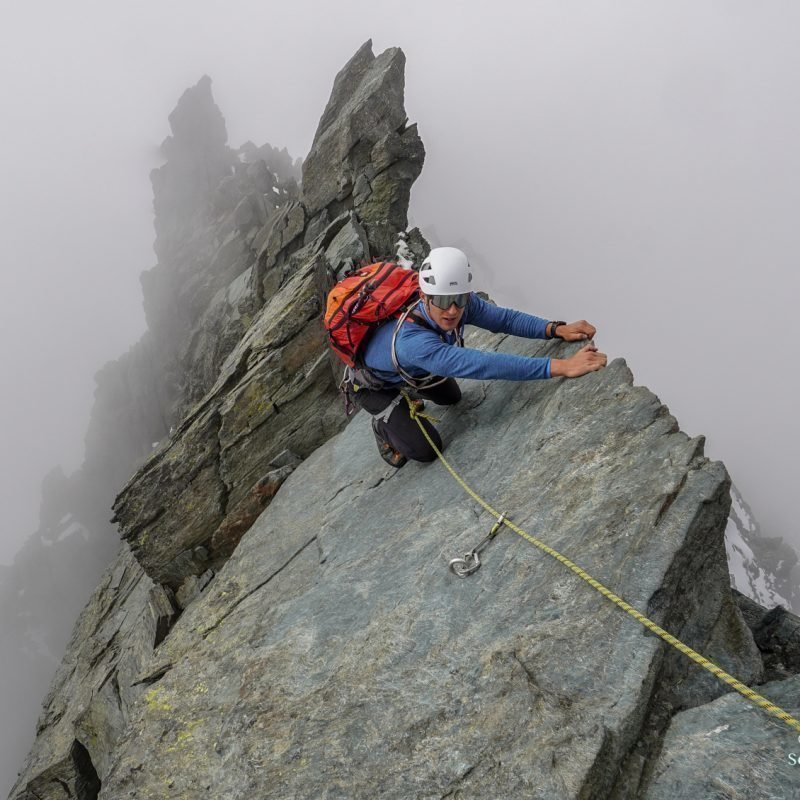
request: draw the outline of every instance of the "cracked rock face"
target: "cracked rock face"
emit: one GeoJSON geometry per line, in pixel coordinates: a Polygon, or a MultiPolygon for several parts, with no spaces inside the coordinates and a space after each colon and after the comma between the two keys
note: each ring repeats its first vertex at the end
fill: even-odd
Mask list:
{"type": "Polygon", "coordinates": [[[763,657],[766,681],[782,680],[800,672],[800,617],[779,606],[772,607],[769,611],[733,589],[734,597],[763,657]]]}
{"type": "MultiPolygon", "coordinates": [[[[705,706],[682,712],[675,717],[668,730],[663,749],[653,769],[653,780],[642,800],[693,800],[697,798],[746,798],[750,800],[795,800],[800,794],[800,742],[797,734],[778,721],[765,716],[751,706],[740,696],[732,694],[705,706]]],[[[794,716],[800,719],[800,675],[758,687],[759,692],[794,716]]]]}
{"type": "Polygon", "coordinates": [[[97,796],[98,778],[108,771],[116,742],[125,727],[136,700],[147,688],[137,682],[156,645],[177,614],[171,599],[149,580],[127,547],[123,547],[77,621],[71,640],[44,704],[37,728],[37,739],[10,797],[20,800],[54,800],[67,797],[92,798],[97,796]]]}
{"type": "Polygon", "coordinates": [[[377,57],[372,54],[371,40],[365,43],[336,77],[331,97],[320,121],[311,151],[303,166],[303,200],[309,219],[326,212],[332,219],[347,210],[355,210],[367,232],[374,258],[385,257],[393,252],[397,232],[406,229],[411,186],[421,172],[425,150],[415,125],[408,126],[404,106],[404,53],[398,48],[388,49],[377,57]]]}
{"type": "MultiPolygon", "coordinates": [[[[623,782],[625,793],[640,782],[637,746],[651,747],[666,727],[659,710],[667,703],[705,703],[721,691],[688,661],[675,661],[664,645],[557,563],[506,529],[484,552],[481,570],[463,581],[447,571],[448,560],[474,547],[486,535],[492,520],[475,507],[439,463],[387,469],[376,454],[368,419],[360,416],[295,470],[200,598],[190,605],[141,671],[152,680],[137,701],[102,779],[101,798],[162,798],[168,785],[170,796],[269,797],[448,797],[606,797],[623,782]]],[[[448,457],[486,498],[688,643],[747,681],[759,678],[761,661],[728,589],[722,539],[729,500],[726,470],[702,455],[702,441],[684,436],[654,394],[633,385],[624,362],[614,361],[606,370],[575,381],[464,383],[461,404],[439,412],[448,457]]],[[[533,354],[571,347],[480,335],[471,344],[533,354]]]]}
{"type": "MultiPolygon", "coordinates": [[[[258,482],[270,481],[271,459],[287,448],[303,459],[344,425],[337,393],[338,374],[332,373],[321,318],[322,275],[334,275],[393,246],[406,225],[410,186],[422,168],[423,148],[414,128],[396,132],[406,119],[403,103],[403,53],[395,48],[375,57],[368,42],[339,74],[304,169],[303,194],[272,211],[248,239],[242,229],[259,215],[241,208],[242,187],[261,177],[260,189],[269,188],[267,177],[248,167],[238,184],[236,174],[225,177],[216,189],[215,202],[231,212],[212,228],[191,238],[186,249],[173,252],[171,271],[157,273],[180,284],[180,295],[199,290],[193,301],[203,308],[182,357],[191,378],[182,404],[186,414],[170,436],[125,486],[113,506],[122,533],[150,577],[176,591],[187,577],[220,567],[261,507],[243,501],[254,493],[265,499],[258,482]],[[347,193],[334,202],[329,195],[333,172],[370,185],[357,202],[347,193]],[[179,280],[205,243],[217,242],[200,263],[210,263],[191,277],[200,289],[184,286],[179,280]],[[352,137],[372,145],[355,158],[352,137]],[[257,250],[257,259],[246,270],[247,259],[257,250]]],[[[207,89],[201,82],[190,97],[207,89]]]]}
{"type": "Polygon", "coordinates": [[[302,458],[308,456],[318,444],[340,430],[344,422],[319,321],[320,309],[314,284],[316,257],[312,257],[296,271],[285,287],[262,310],[225,363],[212,390],[118,496],[114,507],[127,540],[151,579],[177,589],[187,576],[205,571],[208,559],[196,559],[195,548],[207,547],[211,564],[227,557],[232,548],[217,530],[231,528],[230,514],[238,518],[241,501],[271,472],[270,461],[287,448],[302,458]]]}

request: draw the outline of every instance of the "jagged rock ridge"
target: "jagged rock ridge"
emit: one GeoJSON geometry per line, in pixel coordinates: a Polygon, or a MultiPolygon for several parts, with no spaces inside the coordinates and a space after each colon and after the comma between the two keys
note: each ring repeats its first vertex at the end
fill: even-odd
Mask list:
{"type": "MultiPolygon", "coordinates": [[[[700,708],[713,725],[721,687],[524,543],[505,533],[493,543],[480,573],[463,583],[447,572],[446,561],[482,539],[491,521],[478,515],[439,464],[388,471],[376,457],[367,420],[360,419],[320,448],[342,426],[318,321],[320,285],[353,261],[386,253],[407,223],[403,201],[422,164],[422,146],[402,111],[402,53],[393,49],[375,59],[367,42],[339,75],[304,169],[303,191],[265,211],[248,193],[257,177],[236,166],[184,220],[183,232],[158,235],[188,236],[188,250],[164,244],[154,296],[168,316],[178,296],[200,325],[177,322],[165,363],[174,379],[175,430],[128,483],[115,508],[135,554],[125,546],[79,621],[40,720],[39,736],[13,798],[88,797],[452,797],[645,797],[676,775],[669,759],[670,715],[684,708],[700,708]],[[188,252],[198,256],[193,295],[168,270],[189,269],[188,252]],[[229,330],[221,350],[210,346],[214,333],[229,330]],[[214,236],[200,230],[212,218],[214,236]]],[[[745,680],[762,681],[766,666],[730,592],[722,542],[729,481],[722,466],[704,459],[701,440],[688,440],[655,396],[636,386],[622,361],[577,382],[469,384],[461,405],[446,412],[443,428],[452,458],[493,501],[681,637],[745,680]]],[[[790,675],[796,620],[758,619],[751,608],[745,614],[772,661],[790,675]]],[[[569,351],[569,346],[482,336],[472,343],[533,354],[569,351]]],[[[744,729],[775,743],[775,728],[751,713],[744,729]]],[[[697,769],[679,778],[687,796],[701,796],[697,769]]],[[[407,238],[420,253],[426,243],[413,233],[407,238]]]]}
{"type": "MultiPolygon", "coordinates": [[[[220,566],[233,547],[232,530],[241,535],[256,486],[282,465],[285,452],[303,459],[344,424],[337,399],[336,378],[330,369],[320,322],[320,289],[323,282],[360,260],[380,257],[396,246],[398,233],[405,231],[410,185],[421,170],[424,151],[414,126],[404,127],[402,51],[393,49],[376,58],[367,42],[337,77],[330,102],[304,166],[301,198],[284,203],[252,241],[259,254],[256,262],[219,296],[219,304],[229,307],[232,292],[242,297],[264,296],[264,303],[230,334],[236,343],[221,362],[205,366],[199,356],[210,348],[199,347],[192,371],[215,376],[197,404],[189,410],[174,434],[133,477],[114,504],[121,531],[150,577],[176,591],[184,581],[220,566]],[[362,175],[372,188],[357,192],[362,175]]],[[[217,339],[221,325],[212,328],[217,339]]]]}
{"type": "MultiPolygon", "coordinates": [[[[127,353],[98,371],[82,467],[67,477],[60,468],[52,470],[43,480],[40,525],[15,557],[12,569],[0,573],[0,595],[4,612],[0,633],[6,674],[15,688],[3,693],[2,715],[32,732],[36,709],[67,644],[74,620],[102,574],[119,549],[119,537],[109,509],[115,495],[154,448],[184,416],[184,411],[217,377],[219,365],[239,339],[265,297],[244,294],[235,277],[258,259],[252,244],[278,209],[297,196],[300,162],[293,162],[285,150],[247,145],[239,155],[227,147],[224,121],[212,98],[210,80],[206,77],[184,94],[170,118],[172,134],[164,143],[165,166],[153,171],[156,241],[159,264],[144,275],[146,316],[151,327],[127,353]]],[[[0,754],[0,775],[14,774],[25,751],[0,754]]]]}
{"type": "MultiPolygon", "coordinates": [[[[132,576],[129,591],[101,599],[97,625],[74,635],[42,719],[29,766],[19,783],[41,786],[76,783],[76,731],[90,718],[87,736],[111,748],[137,690],[127,684],[129,660],[149,652],[165,637],[179,615],[203,590],[297,462],[344,424],[319,322],[319,288],[335,274],[364,259],[389,255],[380,248],[406,235],[408,256],[420,259],[428,247],[417,231],[405,235],[407,207],[397,203],[421,169],[424,152],[417,136],[413,165],[405,164],[397,191],[386,188],[386,203],[371,203],[372,223],[381,231],[395,231],[380,242],[367,236],[352,199],[340,192],[336,203],[307,212],[296,180],[303,163],[272,147],[246,144],[236,153],[227,147],[224,121],[212,98],[208,77],[184,94],[170,118],[172,133],[163,146],[168,163],[152,174],[155,195],[158,265],[142,276],[149,331],[125,357],[105,368],[88,442],[110,442],[121,468],[103,470],[103,459],[97,459],[94,508],[107,520],[108,476],[121,486],[136,461],[148,460],[130,484],[143,500],[131,513],[134,527],[162,515],[154,542],[170,538],[169,515],[160,514],[165,499],[174,504],[173,524],[184,514],[210,535],[180,548],[177,576],[171,587],[152,583],[124,547],[110,573],[132,576]],[[140,619],[132,632],[111,627],[107,650],[92,643],[84,660],[85,638],[103,640],[104,620],[140,619]],[[196,495],[206,502],[206,488],[213,502],[188,512],[196,495]],[[123,437],[131,435],[138,445],[132,456],[123,437]],[[158,472],[155,485],[147,485],[147,476],[158,472]]],[[[347,107],[367,113],[379,122],[382,114],[403,118],[402,55],[397,49],[376,59],[368,41],[359,51],[366,81],[348,81],[347,107]],[[388,90],[399,111],[378,94],[388,90]],[[386,69],[394,75],[387,81],[378,76],[386,69]]],[[[55,503],[49,517],[57,529],[74,525],[67,516],[56,525],[55,503]]],[[[383,146],[381,170],[392,168],[383,146]]],[[[62,495],[57,474],[51,496],[62,495]]],[[[95,747],[94,762],[104,763],[95,747]]]]}

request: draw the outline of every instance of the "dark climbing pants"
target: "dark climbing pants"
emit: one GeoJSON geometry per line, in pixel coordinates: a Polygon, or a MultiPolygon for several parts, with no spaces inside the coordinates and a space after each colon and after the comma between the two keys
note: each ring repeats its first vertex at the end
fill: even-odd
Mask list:
{"type": "MultiPolygon", "coordinates": [[[[369,413],[379,418],[377,424],[380,435],[396,449],[409,459],[424,462],[436,460],[436,454],[425,438],[416,421],[411,419],[407,402],[402,396],[392,409],[387,419],[381,419],[382,415],[400,395],[399,389],[390,388],[378,390],[360,389],[355,395],[357,403],[369,413]]],[[[453,405],[461,399],[461,391],[455,379],[447,378],[444,382],[428,390],[410,390],[411,397],[419,397],[439,405],[453,405]]],[[[442,440],[437,430],[427,419],[420,420],[438,448],[442,450],[442,440]]]]}

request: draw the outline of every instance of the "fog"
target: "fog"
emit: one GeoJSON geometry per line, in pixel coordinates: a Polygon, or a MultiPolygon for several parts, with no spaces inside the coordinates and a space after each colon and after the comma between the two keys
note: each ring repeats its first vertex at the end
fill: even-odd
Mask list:
{"type": "Polygon", "coordinates": [[[457,244],[469,250],[483,285],[498,301],[550,318],[591,320],[598,328],[597,344],[612,358],[625,357],[638,381],[656,392],[690,435],[706,434],[708,455],[723,460],[766,532],[798,541],[793,500],[798,423],[793,406],[797,383],[793,332],[800,183],[800,115],[797,104],[799,6],[790,2],[623,2],[417,2],[187,2],[116,4],[75,0],[68,4],[35,1],[6,8],[0,42],[3,145],[0,153],[2,257],[3,458],[1,563],[10,563],[23,540],[37,528],[40,479],[57,463],[72,472],[81,462],[96,370],[124,352],[145,330],[138,274],[154,265],[150,168],[161,164],[158,147],[168,132],[167,116],[184,90],[208,73],[234,148],[249,140],[287,148],[293,157],[306,155],[337,71],[368,37],[376,53],[396,45],[406,53],[406,107],[426,146],[426,165],[412,192],[411,219],[437,244],[457,244]]]}

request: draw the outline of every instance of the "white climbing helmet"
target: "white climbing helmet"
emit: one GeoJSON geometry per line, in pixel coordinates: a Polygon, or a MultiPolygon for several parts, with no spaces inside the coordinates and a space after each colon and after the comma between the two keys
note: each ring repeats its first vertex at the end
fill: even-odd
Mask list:
{"type": "Polygon", "coordinates": [[[440,247],[432,249],[421,265],[419,273],[419,282],[421,290],[428,295],[454,295],[472,292],[472,273],[467,256],[463,251],[453,247],[440,247]]]}

